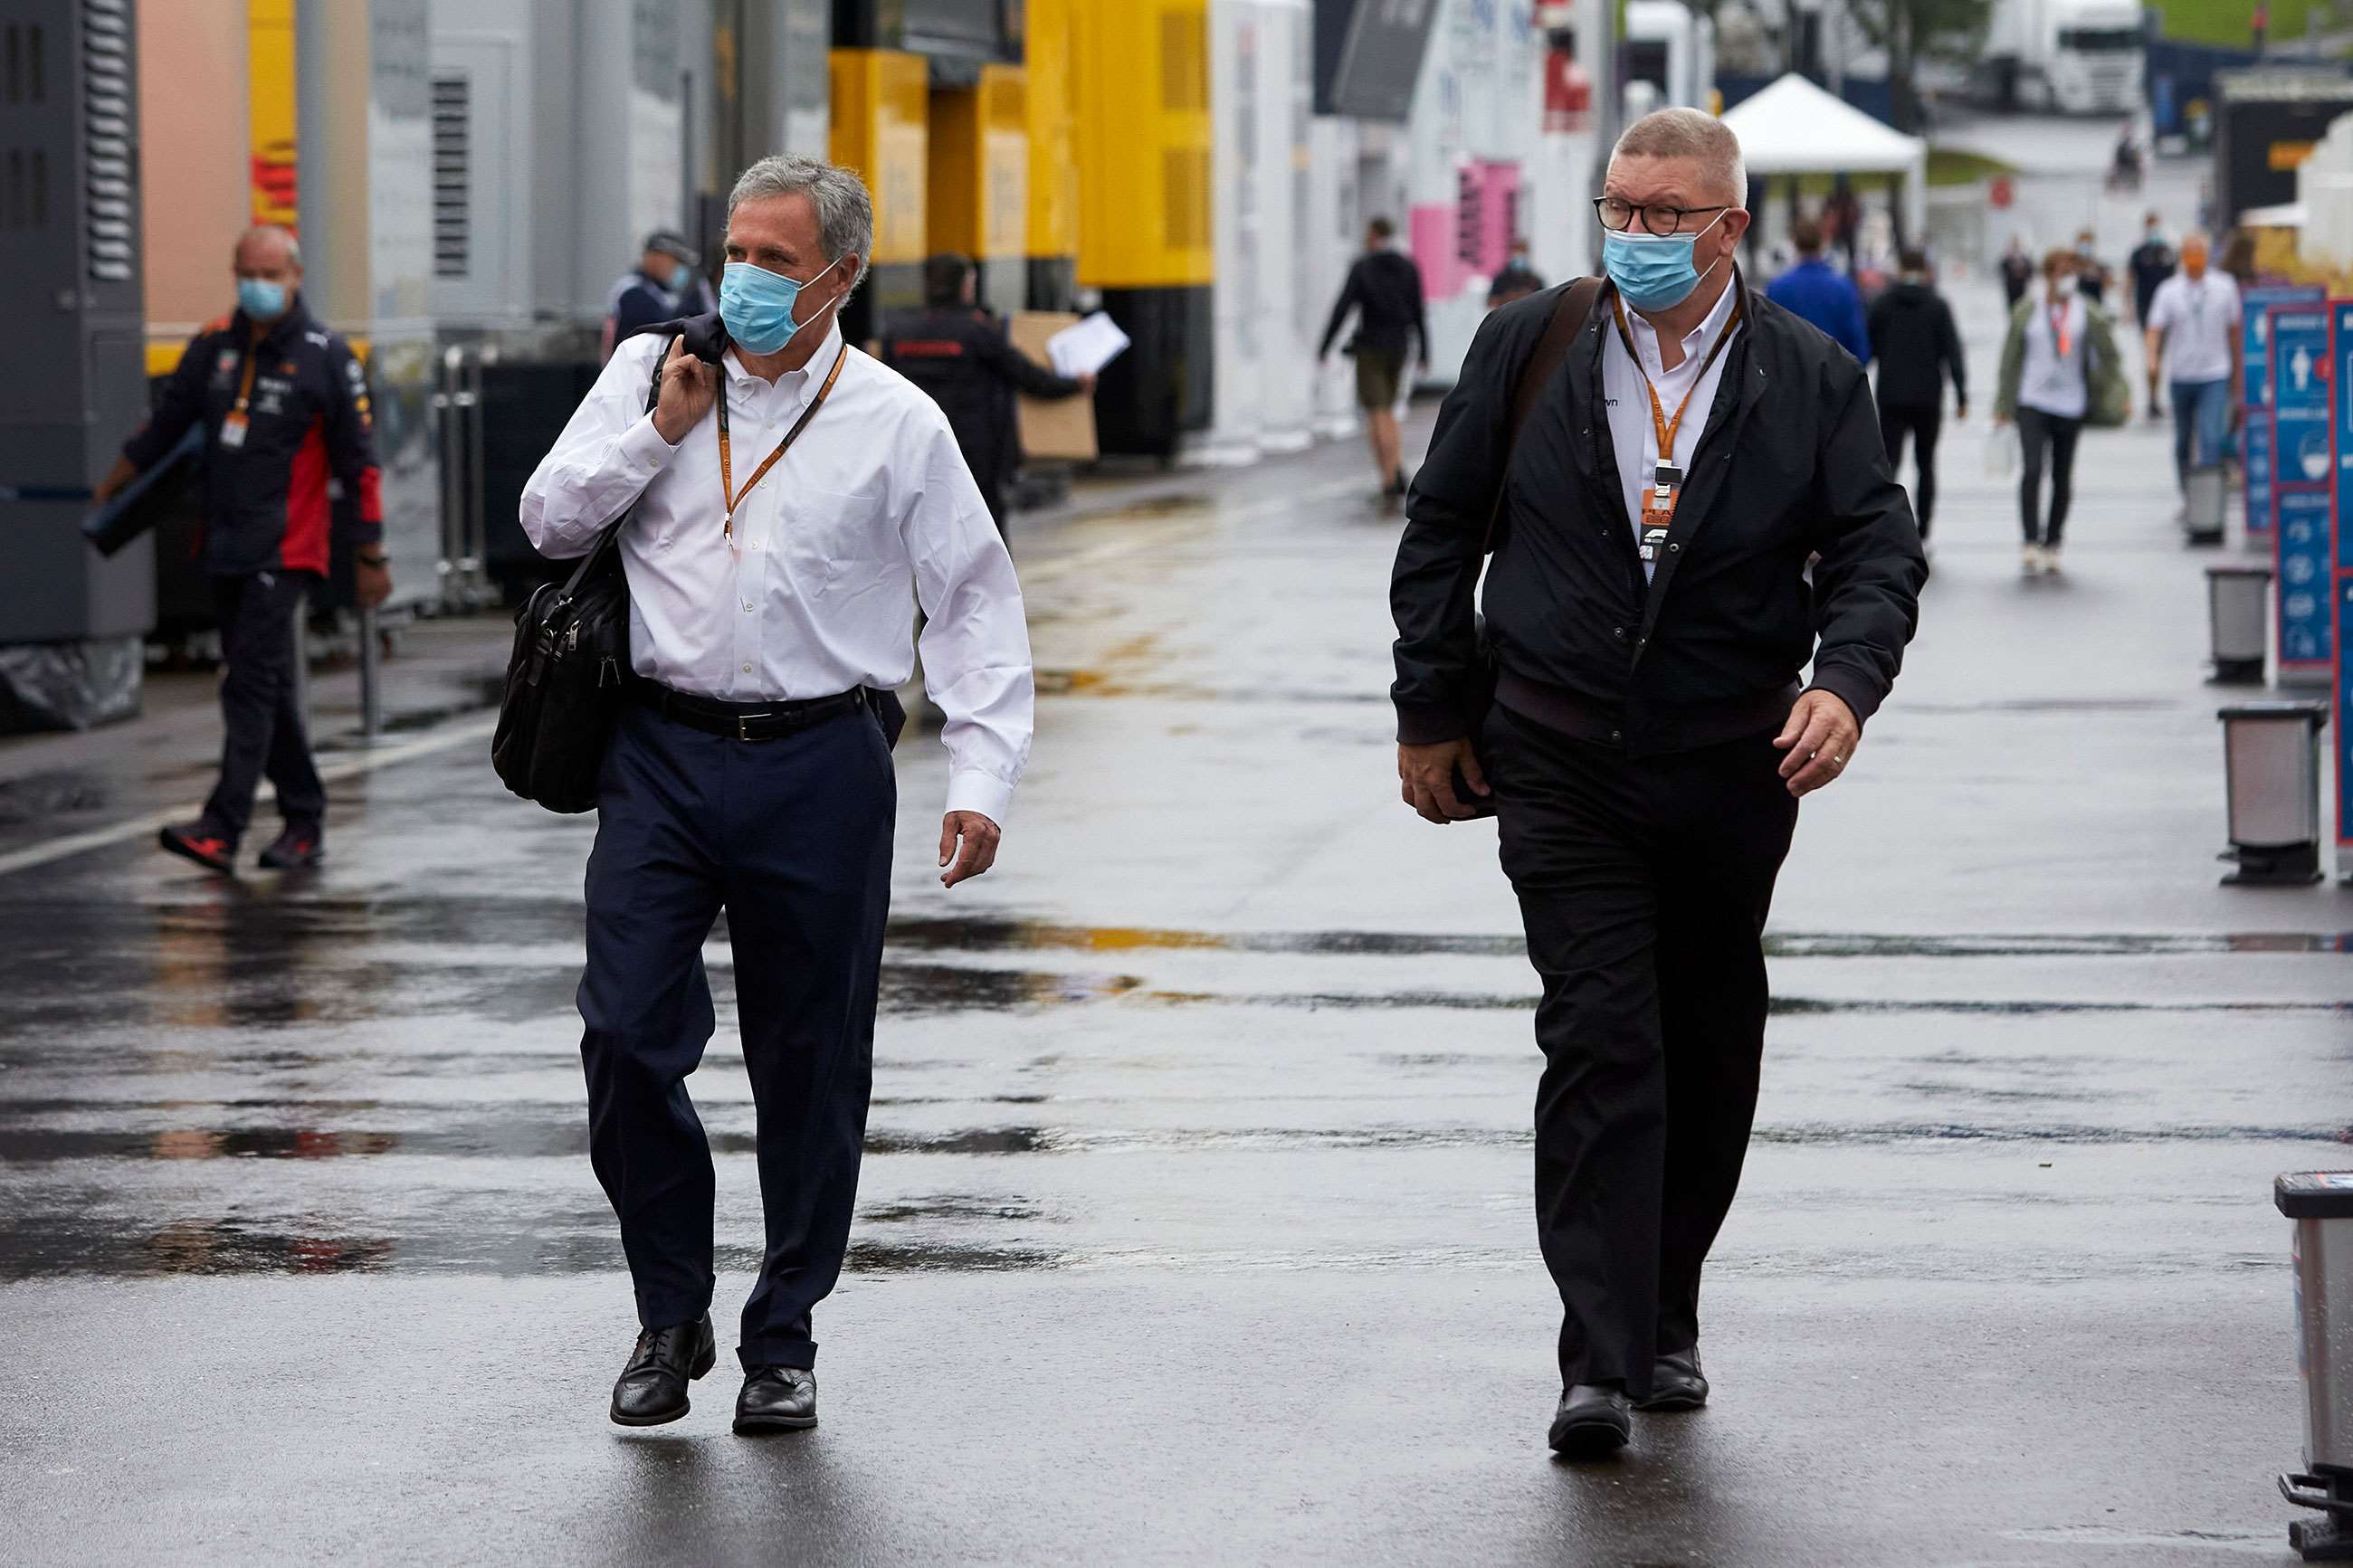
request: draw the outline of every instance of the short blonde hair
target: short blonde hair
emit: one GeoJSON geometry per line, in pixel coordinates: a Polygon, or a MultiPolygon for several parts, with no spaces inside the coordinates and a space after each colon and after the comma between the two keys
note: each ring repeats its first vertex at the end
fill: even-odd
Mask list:
{"type": "Polygon", "coordinates": [[[1621,134],[1610,153],[1613,165],[1621,157],[1689,159],[1700,164],[1703,179],[1716,187],[1716,193],[1726,196],[1729,206],[1745,207],[1748,184],[1737,136],[1718,119],[1694,108],[1675,107],[1659,110],[1637,121],[1621,134]]]}

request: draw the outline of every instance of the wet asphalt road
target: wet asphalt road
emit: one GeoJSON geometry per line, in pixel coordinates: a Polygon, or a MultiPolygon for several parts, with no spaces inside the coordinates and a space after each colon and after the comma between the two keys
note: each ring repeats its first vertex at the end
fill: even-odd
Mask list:
{"type": "MultiPolygon", "coordinates": [[[[728,1435],[726,1361],[683,1423],[638,1434],[609,1427],[602,1404],[635,1326],[610,1218],[587,1167],[574,1013],[587,820],[552,817],[503,795],[472,730],[337,785],[331,868],[311,880],[217,883],[132,840],[0,874],[0,1313],[12,1347],[0,1422],[0,1558],[40,1563],[300,1558],[384,1562],[1443,1561],[1615,1564],[2185,1564],[2290,1561],[2271,1475],[2298,1459],[2286,1233],[2267,1195],[2276,1171],[2352,1163],[2347,966],[2353,895],[2219,889],[2221,755],[2202,660],[2202,580],[2172,542],[2161,437],[2087,437],[2068,578],[2020,584],[2007,500],[1978,471],[1974,433],[1949,437],[1936,570],[1911,668],[1844,783],[1808,805],[1775,913],[1774,1016],[1757,1142],[1704,1301],[1712,1408],[1642,1421],[1623,1462],[1577,1470],[1545,1456],[1555,1307],[1529,1221],[1532,985],[1488,826],[1425,827],[1396,803],[1385,697],[1389,521],[1362,501],[1353,446],[1171,484],[1159,500],[1021,537],[1044,694],[1037,753],[995,873],[948,896],[929,868],[944,769],[932,737],[902,747],[902,830],[871,1133],[849,1278],[818,1316],[824,1423],[814,1435],[753,1444],[728,1435]]],[[[722,1341],[758,1251],[748,1094],[723,987],[720,1034],[693,1088],[721,1157],[722,1341]]]]}

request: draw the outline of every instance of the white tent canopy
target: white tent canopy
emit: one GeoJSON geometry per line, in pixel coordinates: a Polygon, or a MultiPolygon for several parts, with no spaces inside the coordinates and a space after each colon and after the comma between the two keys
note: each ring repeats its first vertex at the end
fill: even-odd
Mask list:
{"type": "Polygon", "coordinates": [[[1738,137],[1748,174],[1758,176],[1820,173],[1899,173],[1905,177],[1905,227],[1916,237],[1925,226],[1926,142],[1903,134],[1796,73],[1785,75],[1724,114],[1722,122],[1738,137]]]}

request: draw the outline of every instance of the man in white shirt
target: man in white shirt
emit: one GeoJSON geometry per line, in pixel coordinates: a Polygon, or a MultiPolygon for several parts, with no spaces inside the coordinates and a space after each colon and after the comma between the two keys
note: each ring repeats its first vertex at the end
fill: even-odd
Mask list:
{"type": "Polygon", "coordinates": [[[916,605],[929,616],[921,647],[929,692],[944,714],[950,775],[939,858],[946,887],[987,871],[1031,741],[1033,685],[1023,607],[1010,561],[943,414],[923,392],[842,342],[836,317],[871,255],[872,204],[856,174],[811,160],[771,156],[744,173],[731,196],[719,321],[691,322],[694,338],[728,344],[717,364],[698,359],[668,330],[625,341],[524,491],[524,531],[546,555],[575,558],[635,502],[618,544],[632,602],[630,699],[601,775],[597,837],[586,868],[587,956],[579,999],[594,1167],[617,1215],[643,1331],[615,1389],[610,1415],[619,1425],[655,1426],[688,1413],[687,1384],[713,1364],[713,1174],[707,1142],[684,1087],[715,1026],[701,948],[725,908],[747,1073],[754,1091],[766,1247],[737,1350],[746,1375],[733,1426],[742,1434],[814,1426],[812,1309],[835,1285],[846,1250],[871,1087],[872,1036],[892,859],[895,776],[876,700],[912,674],[916,605]]]}
{"type": "Polygon", "coordinates": [[[2154,367],[2163,360],[2172,395],[2178,479],[2186,493],[2188,472],[2219,465],[2235,416],[2242,353],[2242,303],[2236,282],[2227,274],[2210,268],[2207,237],[2194,233],[2185,237],[2179,248],[2180,269],[2157,288],[2145,320],[2148,364],[2154,367]]]}

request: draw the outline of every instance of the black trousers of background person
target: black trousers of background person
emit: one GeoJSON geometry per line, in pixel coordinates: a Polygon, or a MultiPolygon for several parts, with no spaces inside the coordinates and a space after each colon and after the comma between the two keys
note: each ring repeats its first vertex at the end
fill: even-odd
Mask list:
{"type": "Polygon", "coordinates": [[[2072,498],[2072,470],[2083,420],[2060,416],[2021,405],[2015,416],[2023,451],[2020,499],[2023,539],[2026,543],[2060,547],[2072,498]],[[2047,452],[2052,485],[2047,523],[2040,514],[2040,497],[2047,452]]]}
{"type": "Polygon", "coordinates": [[[251,819],[257,786],[265,774],[275,788],[278,810],[290,826],[318,832],[325,812],[324,790],[310,752],[295,661],[300,655],[293,618],[322,578],[306,572],[270,571],[213,577],[212,584],[225,668],[220,692],[225,733],[219,778],[204,809],[204,823],[233,843],[241,839],[251,819]]]}
{"type": "Polygon", "coordinates": [[[1497,801],[1502,863],[1520,900],[1530,957],[1543,982],[1535,1033],[1546,1060],[1535,1102],[1535,1205],[1539,1243],[1565,1308],[1557,1351],[1563,1384],[1620,1382],[1637,1399],[1649,1394],[1653,1357],[1696,1345],[1701,1268],[1736,1191],[1754,1116],[1768,998],[1760,933],[1798,816],[1768,734],[1668,755],[1631,758],[1620,748],[1573,739],[1495,706],[1481,746],[1497,801]]]}
{"type": "Polygon", "coordinates": [[[617,1215],[641,1327],[659,1328],[699,1318],[713,1299],[714,1173],[707,1140],[685,1086],[714,1030],[714,1010],[701,949],[725,908],[745,1067],[755,1108],[756,1160],[765,1218],[764,1260],[743,1312],[738,1356],[744,1367],[814,1365],[813,1307],[834,1289],[846,1254],[869,1103],[880,962],[888,903],[896,778],[877,721],[859,709],[780,739],[749,742],[702,732],[634,705],[626,710],[600,777],[597,834],[586,869],[587,954],[579,996],[593,1167],[617,1215]]]}
{"type": "Polygon", "coordinates": [[[1936,495],[1936,456],[1941,424],[1941,406],[1881,404],[1878,407],[1882,433],[1891,471],[1901,469],[1905,440],[1907,432],[1915,437],[1917,477],[1912,493],[1915,515],[1924,542],[1929,535],[1936,495]]]}

